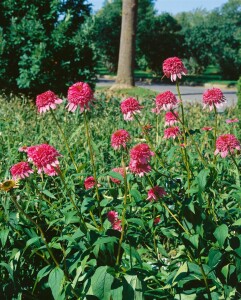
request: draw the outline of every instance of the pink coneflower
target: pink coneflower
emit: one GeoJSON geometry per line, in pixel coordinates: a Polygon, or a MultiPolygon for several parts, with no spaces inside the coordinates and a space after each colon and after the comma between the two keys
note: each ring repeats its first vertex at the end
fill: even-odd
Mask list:
{"type": "Polygon", "coordinates": [[[32,162],[37,168],[39,173],[43,172],[42,171],[48,175],[51,174],[51,176],[58,175],[57,171],[54,170],[54,168],[59,169],[59,162],[57,158],[58,157],[62,155],[53,147],[47,144],[42,144],[33,146],[27,148],[27,151],[28,161],[32,162]]]}
{"type": "Polygon", "coordinates": [[[175,113],[171,112],[166,112],[165,117],[165,122],[164,126],[172,126],[179,122],[178,119],[178,114],[176,111],[175,113]]]}
{"type": "Polygon", "coordinates": [[[207,127],[203,127],[202,130],[205,131],[210,131],[214,128],[210,127],[206,126],[207,127]]]}
{"type": "Polygon", "coordinates": [[[122,148],[120,147],[126,148],[126,144],[130,139],[130,135],[126,130],[120,129],[118,130],[112,134],[111,139],[111,143],[112,147],[116,150],[122,148]]]}
{"type": "Polygon", "coordinates": [[[143,143],[144,144],[139,144],[135,146],[130,150],[130,154],[131,160],[135,160],[141,163],[142,164],[147,164],[150,160],[151,156],[154,156],[154,154],[151,150],[149,146],[147,144],[143,143]]]}
{"type": "Polygon", "coordinates": [[[29,177],[30,174],[34,172],[33,171],[30,167],[28,163],[29,162],[20,162],[16,164],[15,164],[10,168],[10,172],[14,180],[21,179],[26,178],[24,177],[29,177]]]}
{"type": "Polygon", "coordinates": [[[156,217],[153,221],[153,224],[156,225],[160,223],[161,222],[161,218],[160,217],[156,217]]]}
{"type": "Polygon", "coordinates": [[[159,114],[161,110],[163,110],[167,111],[173,109],[174,109],[177,107],[178,101],[175,95],[170,91],[167,91],[157,95],[156,98],[155,105],[156,103],[156,108],[152,110],[155,113],[159,114]]]}
{"type": "Polygon", "coordinates": [[[23,146],[19,147],[18,151],[21,152],[25,152],[26,154],[28,147],[29,146],[23,146]]]}
{"type": "Polygon", "coordinates": [[[140,113],[140,111],[142,108],[138,101],[134,98],[131,97],[121,102],[120,108],[121,106],[121,111],[124,116],[124,120],[128,121],[133,120],[133,115],[137,113],[140,113]]]}
{"type": "Polygon", "coordinates": [[[39,113],[44,113],[49,110],[52,109],[56,109],[56,104],[58,104],[62,103],[62,99],[58,98],[58,96],[53,92],[49,90],[41,94],[36,97],[36,104],[39,113]]]}
{"type": "Polygon", "coordinates": [[[112,229],[120,231],[122,230],[121,222],[122,223],[120,219],[118,219],[118,213],[114,211],[110,211],[107,213],[107,217],[112,226],[112,229]]]}
{"type": "Polygon", "coordinates": [[[213,88],[206,90],[203,94],[203,104],[204,104],[203,108],[207,108],[205,107],[209,106],[210,112],[214,107],[214,105],[218,108],[222,107],[226,101],[226,100],[222,92],[219,88],[213,88]]]}
{"type": "Polygon", "coordinates": [[[176,81],[177,77],[180,79],[181,79],[182,75],[186,75],[188,72],[186,68],[184,66],[182,60],[177,57],[171,57],[163,61],[163,71],[164,75],[168,78],[171,78],[171,81],[176,81]]]}
{"type": "Polygon", "coordinates": [[[221,157],[224,158],[230,153],[233,153],[235,149],[238,150],[240,150],[240,144],[236,137],[234,135],[230,134],[225,134],[220,136],[219,136],[216,141],[216,149],[214,153],[216,155],[219,153],[221,153],[221,157]]]}
{"type": "Polygon", "coordinates": [[[181,134],[180,130],[178,126],[174,126],[176,127],[170,127],[164,130],[164,138],[167,139],[173,138],[174,139],[180,135],[181,134]]]}
{"type": "Polygon", "coordinates": [[[84,185],[86,190],[90,189],[94,187],[96,183],[95,180],[93,176],[89,176],[91,177],[87,177],[84,181],[84,185]]]}
{"type": "Polygon", "coordinates": [[[113,222],[117,221],[118,217],[118,212],[114,211],[110,211],[107,213],[107,217],[110,223],[115,223],[113,222]]]}
{"type": "MultiPolygon", "coordinates": [[[[123,167],[119,167],[121,168],[116,168],[112,169],[112,171],[118,173],[124,178],[125,171],[123,167]]],[[[111,177],[110,176],[110,180],[114,183],[119,184],[121,183],[121,180],[111,177]]]]}
{"type": "Polygon", "coordinates": [[[136,160],[132,160],[131,158],[129,165],[129,168],[131,172],[135,174],[140,176],[141,177],[145,175],[145,174],[150,172],[151,170],[151,166],[147,163],[142,163],[136,160]]]}
{"type": "Polygon", "coordinates": [[[85,109],[89,111],[89,106],[94,100],[93,92],[88,84],[83,82],[78,82],[69,87],[67,97],[69,103],[66,107],[69,111],[73,112],[77,109],[78,105],[80,106],[80,110],[82,113],[85,109]]]}
{"type": "Polygon", "coordinates": [[[240,122],[239,121],[239,119],[235,118],[236,119],[227,119],[226,122],[227,124],[234,123],[240,122]]]}
{"type": "Polygon", "coordinates": [[[164,189],[165,188],[163,188],[159,186],[156,186],[152,188],[148,191],[148,195],[147,200],[152,201],[158,201],[158,199],[164,197],[162,196],[166,195],[166,193],[164,189]]]}

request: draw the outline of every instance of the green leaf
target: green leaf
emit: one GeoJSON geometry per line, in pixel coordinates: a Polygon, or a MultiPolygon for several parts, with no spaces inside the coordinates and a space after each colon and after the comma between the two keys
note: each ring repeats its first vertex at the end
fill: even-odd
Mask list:
{"type": "Polygon", "coordinates": [[[139,191],[134,189],[133,188],[130,192],[131,196],[132,195],[136,202],[138,202],[142,200],[142,197],[139,191]]]}
{"type": "Polygon", "coordinates": [[[84,213],[86,211],[90,211],[90,210],[95,204],[95,200],[92,198],[88,197],[84,199],[82,204],[81,207],[81,213],[84,213]]]}
{"type": "Polygon", "coordinates": [[[208,264],[212,269],[216,267],[221,260],[222,256],[222,253],[220,251],[213,248],[211,248],[208,255],[208,264]]]}
{"type": "Polygon", "coordinates": [[[182,266],[181,265],[177,272],[174,278],[173,279],[173,283],[175,282],[178,282],[179,279],[178,276],[179,278],[180,273],[181,274],[186,276],[186,274],[188,271],[188,266],[186,261],[182,266]],[[177,279],[178,277],[178,280],[176,281],[174,280],[177,279]]]}
{"type": "Polygon", "coordinates": [[[234,226],[241,226],[241,218],[237,220],[231,225],[234,226]]]}
{"type": "Polygon", "coordinates": [[[99,239],[93,244],[94,246],[103,244],[108,243],[117,242],[118,240],[118,238],[116,237],[99,237],[101,238],[97,238],[99,239]]]}
{"type": "Polygon", "coordinates": [[[52,292],[52,294],[55,300],[60,300],[65,299],[65,295],[61,293],[63,289],[64,277],[64,272],[58,267],[57,267],[51,271],[49,275],[48,282],[52,292]]]}
{"type": "Polygon", "coordinates": [[[207,178],[210,172],[210,170],[208,169],[204,169],[197,175],[196,179],[199,189],[200,192],[204,191],[205,188],[207,183],[207,178]]]}
{"type": "Polygon", "coordinates": [[[124,279],[123,283],[124,287],[123,292],[123,299],[133,299],[140,300],[144,299],[142,283],[138,277],[137,275],[128,275],[128,274],[124,276],[125,281],[124,279]]]}
{"type": "Polygon", "coordinates": [[[109,176],[119,180],[122,182],[124,181],[124,177],[119,173],[117,172],[112,171],[108,172],[108,174],[109,176]]]}
{"type": "Polygon", "coordinates": [[[92,293],[97,297],[102,300],[108,300],[110,299],[111,291],[111,286],[114,280],[114,277],[106,271],[108,271],[108,266],[101,266],[97,268],[91,279],[92,293]]]}
{"type": "Polygon", "coordinates": [[[214,230],[214,235],[219,244],[220,248],[221,247],[223,246],[225,241],[228,236],[228,228],[226,224],[223,224],[216,228],[215,232],[214,230]]]}
{"type": "Polygon", "coordinates": [[[2,242],[2,247],[4,247],[6,243],[9,232],[9,229],[4,229],[2,230],[1,230],[0,234],[1,244],[2,242]]]}
{"type": "Polygon", "coordinates": [[[57,198],[53,195],[55,194],[53,194],[49,191],[48,190],[45,190],[41,191],[41,192],[50,198],[55,199],[57,198]]]}

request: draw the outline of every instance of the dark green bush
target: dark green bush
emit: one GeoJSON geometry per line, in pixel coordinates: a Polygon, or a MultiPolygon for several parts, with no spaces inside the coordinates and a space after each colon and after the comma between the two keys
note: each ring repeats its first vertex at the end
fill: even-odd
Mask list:
{"type": "Polygon", "coordinates": [[[53,1],[43,0],[37,1],[33,0],[29,1],[23,0],[15,2],[9,0],[5,0],[0,2],[0,71],[0,88],[6,92],[36,93],[45,91],[47,89],[52,89],[57,92],[66,92],[67,86],[76,81],[85,81],[92,83],[95,78],[93,53],[90,40],[88,37],[90,27],[85,26],[85,22],[90,13],[90,4],[85,4],[85,0],[77,1],[53,1]]]}
{"type": "Polygon", "coordinates": [[[241,75],[237,83],[237,89],[238,103],[238,108],[241,109],[241,75]]]}

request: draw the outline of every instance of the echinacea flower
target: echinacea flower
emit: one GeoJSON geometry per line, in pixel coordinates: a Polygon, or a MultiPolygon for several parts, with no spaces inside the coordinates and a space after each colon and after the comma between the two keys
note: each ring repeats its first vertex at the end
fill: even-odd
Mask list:
{"type": "Polygon", "coordinates": [[[59,162],[57,158],[62,155],[56,150],[56,149],[48,144],[42,144],[33,146],[27,148],[27,151],[28,161],[32,162],[37,168],[39,173],[43,172],[48,175],[53,176],[58,175],[57,170],[58,168],[59,170],[59,162]]]}
{"type": "Polygon", "coordinates": [[[89,176],[91,177],[87,177],[84,181],[84,185],[86,190],[93,188],[96,184],[95,180],[93,176],[89,176]]]}
{"type": "Polygon", "coordinates": [[[135,98],[130,97],[122,101],[120,105],[121,111],[124,117],[124,120],[128,121],[133,120],[133,115],[137,113],[140,113],[142,108],[140,104],[135,98]]]}
{"type": "Polygon", "coordinates": [[[214,153],[216,156],[219,152],[220,153],[222,158],[225,158],[228,154],[233,153],[235,149],[238,150],[240,150],[240,144],[236,137],[234,135],[230,134],[225,134],[220,136],[219,136],[216,141],[216,149],[214,153]]]}
{"type": "Polygon", "coordinates": [[[227,124],[234,123],[240,122],[239,121],[239,119],[235,118],[236,119],[227,119],[226,122],[227,124]]]}
{"type": "Polygon", "coordinates": [[[176,127],[170,127],[164,130],[164,138],[167,139],[173,138],[174,139],[180,135],[181,134],[180,130],[178,126],[174,126],[176,127]]]}
{"type": "Polygon", "coordinates": [[[184,66],[182,60],[177,57],[171,57],[164,60],[163,65],[163,71],[164,75],[168,78],[171,78],[171,81],[176,81],[177,78],[181,79],[182,75],[186,75],[188,72],[186,68],[184,66]]]}
{"type": "Polygon", "coordinates": [[[164,126],[166,127],[167,126],[172,126],[179,122],[178,119],[178,113],[176,112],[174,113],[170,111],[171,112],[166,112],[165,117],[165,122],[164,126]]]}
{"type": "Polygon", "coordinates": [[[202,130],[205,131],[210,131],[214,128],[210,127],[206,126],[207,127],[203,127],[202,130]]]}
{"type": "Polygon", "coordinates": [[[13,180],[20,179],[22,179],[26,177],[29,177],[30,174],[34,172],[29,165],[28,162],[20,162],[16,164],[15,164],[10,168],[10,172],[12,176],[13,180]]]}
{"type": "Polygon", "coordinates": [[[148,191],[148,195],[147,200],[152,201],[158,201],[159,198],[161,198],[166,195],[166,193],[163,187],[157,186],[155,186],[148,191]]]}
{"type": "Polygon", "coordinates": [[[130,139],[130,135],[126,130],[120,129],[118,130],[112,134],[111,139],[111,143],[112,147],[116,150],[122,148],[120,147],[126,148],[126,144],[130,139]]]}
{"type": "Polygon", "coordinates": [[[18,180],[10,179],[5,180],[4,182],[0,183],[0,190],[3,191],[7,192],[11,190],[12,189],[17,188],[19,187],[19,183],[18,180]]]}
{"type": "Polygon", "coordinates": [[[153,224],[156,225],[160,223],[161,222],[161,218],[160,217],[156,217],[153,221],[153,224]]]}
{"type": "Polygon", "coordinates": [[[21,152],[25,152],[26,154],[28,147],[29,146],[23,146],[19,147],[18,151],[21,152]]]}
{"type": "Polygon", "coordinates": [[[133,160],[137,161],[142,164],[147,164],[150,160],[151,156],[154,156],[154,154],[151,150],[149,146],[147,144],[143,143],[144,144],[139,144],[133,147],[130,151],[130,155],[132,162],[133,160]]]}
{"type": "Polygon", "coordinates": [[[147,163],[142,163],[137,160],[135,160],[131,159],[129,164],[129,168],[131,172],[135,174],[140,176],[141,177],[145,175],[145,174],[150,172],[151,170],[151,166],[147,163]]]}
{"type": "Polygon", "coordinates": [[[49,90],[41,94],[36,97],[36,105],[39,113],[44,113],[49,110],[52,109],[56,109],[56,104],[58,104],[62,103],[62,99],[58,98],[58,96],[53,92],[49,90]]]}
{"type": "MultiPolygon", "coordinates": [[[[112,169],[112,171],[118,173],[124,178],[125,174],[125,171],[123,167],[118,167],[120,168],[116,168],[112,169]]],[[[121,182],[122,181],[116,178],[110,177],[110,179],[113,183],[120,184],[121,182]]]]}
{"type": "Polygon", "coordinates": [[[121,224],[122,226],[122,221],[120,219],[116,220],[113,224],[112,222],[112,229],[119,231],[122,231],[122,227],[121,224]]]}
{"type": "Polygon", "coordinates": [[[156,102],[155,100],[156,107],[151,111],[157,114],[159,114],[161,110],[165,110],[166,111],[171,110],[176,108],[178,104],[178,101],[175,95],[170,91],[166,91],[166,92],[161,93],[156,96],[156,102]]]}
{"type": "Polygon", "coordinates": [[[94,100],[93,92],[88,84],[83,82],[78,82],[69,87],[67,97],[69,103],[66,107],[69,111],[73,112],[78,108],[76,107],[80,106],[80,110],[82,113],[85,109],[88,110],[91,108],[89,106],[94,100]]]}
{"type": "Polygon", "coordinates": [[[110,223],[114,223],[118,218],[118,212],[114,211],[110,211],[107,213],[107,217],[110,223]]]}
{"type": "Polygon", "coordinates": [[[209,106],[210,111],[214,108],[214,104],[216,108],[224,107],[222,106],[226,103],[226,99],[222,92],[219,88],[214,88],[206,90],[203,94],[203,104],[204,104],[203,108],[207,108],[205,107],[209,106]]]}

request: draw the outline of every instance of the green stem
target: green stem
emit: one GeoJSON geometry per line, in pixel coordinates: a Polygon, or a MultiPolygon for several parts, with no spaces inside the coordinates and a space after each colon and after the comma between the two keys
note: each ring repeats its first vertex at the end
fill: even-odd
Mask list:
{"type": "Polygon", "coordinates": [[[101,224],[100,229],[104,228],[103,227],[103,224],[101,212],[100,199],[98,187],[96,171],[95,163],[94,159],[93,150],[91,144],[91,140],[88,123],[87,115],[85,109],[84,111],[84,120],[86,131],[87,142],[88,144],[90,155],[91,162],[93,171],[93,175],[95,182],[95,187],[98,204],[98,209],[99,213],[100,223],[101,224]]]}
{"type": "Polygon", "coordinates": [[[54,120],[55,121],[58,128],[63,138],[65,144],[70,156],[77,173],[78,173],[78,168],[75,161],[72,153],[68,144],[67,138],[65,136],[64,132],[61,127],[51,107],[50,110],[50,111],[54,120]]]}
{"type": "MultiPolygon", "coordinates": [[[[214,103],[215,120],[214,135],[214,152],[216,148],[217,132],[217,128],[218,118],[217,109],[214,103]]],[[[214,155],[214,160],[213,158],[214,165],[216,162],[216,155],[214,155]]]]}
{"type": "Polygon", "coordinates": [[[125,231],[125,219],[127,203],[127,197],[128,191],[127,178],[126,169],[123,155],[122,157],[122,166],[124,170],[124,194],[123,205],[122,218],[121,222],[122,226],[121,235],[119,240],[117,256],[116,265],[118,266],[120,265],[120,261],[121,247],[124,237],[125,231]]]}

